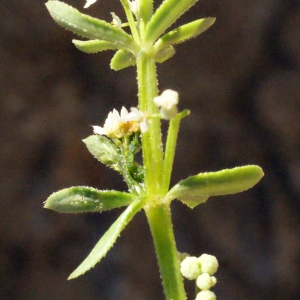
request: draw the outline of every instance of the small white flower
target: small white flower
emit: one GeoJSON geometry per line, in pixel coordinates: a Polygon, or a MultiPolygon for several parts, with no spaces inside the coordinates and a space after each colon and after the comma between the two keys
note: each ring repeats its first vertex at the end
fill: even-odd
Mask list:
{"type": "Polygon", "coordinates": [[[197,295],[195,300],[216,300],[216,296],[215,293],[209,290],[204,290],[200,292],[197,295]]]}
{"type": "Polygon", "coordinates": [[[198,259],[199,263],[200,261],[202,271],[203,273],[207,273],[210,275],[212,275],[217,272],[217,270],[219,266],[217,259],[215,256],[207,254],[202,254],[198,259]]]}
{"type": "Polygon", "coordinates": [[[97,1],[98,0],[87,0],[86,4],[85,4],[84,8],[88,8],[89,7],[97,1]]]}
{"type": "Polygon", "coordinates": [[[122,26],[122,22],[120,18],[113,12],[111,12],[112,18],[113,18],[112,23],[114,25],[119,28],[123,27],[122,26]]]}
{"type": "Polygon", "coordinates": [[[136,107],[132,107],[130,110],[132,111],[126,116],[124,120],[131,121],[136,121],[140,123],[140,129],[142,133],[144,133],[148,131],[149,126],[149,122],[147,113],[141,111],[137,108],[136,107]]]}
{"type": "Polygon", "coordinates": [[[130,114],[124,106],[119,113],[116,109],[109,113],[106,119],[103,127],[99,126],[93,126],[94,134],[105,135],[111,138],[121,138],[125,135],[130,135],[135,132],[141,131],[142,132],[146,132],[148,129],[148,118],[147,114],[140,111],[136,108],[131,108],[130,114]]]}
{"type": "Polygon", "coordinates": [[[137,0],[131,0],[133,1],[128,0],[129,5],[130,9],[133,13],[136,17],[137,16],[138,6],[137,0]]]}
{"type": "Polygon", "coordinates": [[[160,107],[160,112],[162,116],[162,118],[168,120],[174,117],[175,117],[178,112],[177,108],[178,100],[178,93],[175,91],[168,89],[167,88],[161,95],[154,98],[153,100],[156,106],[160,107]]]}
{"type": "Polygon", "coordinates": [[[187,257],[181,262],[180,266],[180,270],[182,275],[186,278],[190,280],[193,280],[197,278],[201,273],[201,266],[199,262],[197,257],[187,257]]]}
{"type": "Polygon", "coordinates": [[[104,135],[111,137],[121,138],[124,134],[123,130],[122,129],[122,124],[127,121],[123,121],[128,114],[127,108],[123,107],[122,106],[121,113],[120,115],[116,109],[115,109],[111,112],[108,115],[107,119],[106,119],[103,127],[97,126],[93,126],[94,132],[95,134],[104,135]]]}
{"type": "Polygon", "coordinates": [[[199,275],[196,281],[196,283],[199,289],[204,290],[208,290],[215,285],[217,281],[215,277],[214,276],[210,276],[208,273],[204,273],[200,275],[199,275]]]}

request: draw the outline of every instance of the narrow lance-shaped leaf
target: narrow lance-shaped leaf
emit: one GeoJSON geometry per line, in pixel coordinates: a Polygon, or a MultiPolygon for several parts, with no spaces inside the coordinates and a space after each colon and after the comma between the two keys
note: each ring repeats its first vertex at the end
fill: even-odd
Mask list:
{"type": "Polygon", "coordinates": [[[119,236],[121,232],[125,227],[132,219],[137,212],[141,210],[144,204],[141,199],[137,199],[131,204],[127,208],[106,232],[99,241],[90,253],[74,272],[70,275],[68,279],[73,279],[83,274],[95,266],[106,254],[114,244],[116,240],[119,236]]]}
{"type": "Polygon", "coordinates": [[[58,1],[48,1],[46,4],[47,9],[52,17],[58,24],[67,29],[80,36],[92,39],[105,40],[113,43],[120,49],[124,49],[132,51],[137,47],[131,36],[124,31],[106,22],[89,16],[81,13],[76,9],[62,2],[58,1]]]}
{"type": "Polygon", "coordinates": [[[76,186],[78,187],[73,187],[64,189],[54,193],[46,200],[44,207],[58,212],[65,213],[76,213],[95,212],[99,212],[116,208],[127,206],[132,203],[135,198],[134,196],[128,193],[110,190],[111,191],[104,191],[98,190],[94,188],[81,186],[76,186]]]}
{"type": "Polygon", "coordinates": [[[171,31],[164,35],[155,43],[155,47],[156,51],[158,51],[163,48],[173,44],[176,44],[181,43],[189,39],[193,38],[197,36],[205,31],[214,24],[215,20],[215,18],[207,17],[209,18],[205,18],[197,20],[179,27],[171,31]]]}
{"type": "Polygon", "coordinates": [[[261,168],[255,165],[249,165],[247,166],[238,167],[231,169],[227,169],[216,172],[201,173],[197,175],[189,177],[186,179],[181,181],[170,190],[166,196],[166,200],[170,201],[176,198],[180,200],[187,205],[192,208],[206,201],[209,196],[225,195],[238,193],[249,189],[259,182],[264,174],[261,168]]]}
{"type": "Polygon", "coordinates": [[[73,39],[72,41],[76,48],[83,52],[88,53],[96,53],[101,51],[110,50],[117,50],[118,48],[114,43],[101,40],[94,40],[84,41],[73,39]]]}
{"type": "Polygon", "coordinates": [[[110,64],[111,69],[115,70],[116,71],[132,66],[133,66],[136,64],[136,60],[134,55],[132,53],[122,50],[118,50],[113,57],[110,64]]]}
{"type": "Polygon", "coordinates": [[[146,28],[145,37],[145,43],[154,43],[157,38],[168,28],[186,11],[193,5],[198,1],[196,0],[165,0],[156,11],[149,22],[146,28]]]}
{"type": "Polygon", "coordinates": [[[100,135],[92,135],[82,141],[86,144],[86,145],[89,151],[96,159],[117,171],[120,172],[120,169],[119,164],[122,159],[115,144],[105,137],[100,135]]]}

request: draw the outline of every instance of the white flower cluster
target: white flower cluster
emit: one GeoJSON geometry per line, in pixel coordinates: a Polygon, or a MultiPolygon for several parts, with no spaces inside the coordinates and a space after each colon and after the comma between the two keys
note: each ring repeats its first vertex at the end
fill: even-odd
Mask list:
{"type": "Polygon", "coordinates": [[[156,106],[160,108],[160,112],[163,119],[170,120],[170,119],[175,117],[178,113],[177,105],[178,103],[178,93],[175,91],[168,89],[161,94],[161,95],[154,98],[153,100],[156,106]]]}
{"type": "Polygon", "coordinates": [[[93,126],[94,134],[105,135],[111,138],[120,138],[127,134],[127,135],[136,132],[140,131],[144,133],[148,130],[148,117],[146,113],[142,112],[136,108],[132,107],[130,112],[123,106],[120,113],[115,109],[109,113],[106,119],[103,127],[99,126],[93,126]]]}
{"type": "Polygon", "coordinates": [[[186,257],[181,263],[180,268],[182,275],[186,278],[190,280],[196,280],[196,284],[201,291],[197,295],[196,300],[216,300],[216,296],[214,292],[209,290],[217,283],[216,277],[211,275],[216,273],[219,265],[217,260],[215,256],[206,254],[203,254],[199,257],[186,257]]]}

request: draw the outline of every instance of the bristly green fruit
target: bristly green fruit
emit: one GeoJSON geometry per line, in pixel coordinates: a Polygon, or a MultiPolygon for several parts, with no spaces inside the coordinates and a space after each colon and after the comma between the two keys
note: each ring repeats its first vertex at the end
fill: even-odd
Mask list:
{"type": "Polygon", "coordinates": [[[174,199],[180,200],[191,208],[193,208],[199,204],[204,202],[211,196],[234,194],[248,190],[260,181],[264,174],[261,168],[255,165],[250,165],[246,166],[238,167],[215,172],[208,172],[189,177],[186,179],[181,181],[172,188],[167,194],[165,198],[168,202],[174,199]]]}
{"type": "Polygon", "coordinates": [[[53,193],[46,201],[44,207],[58,212],[65,213],[76,213],[95,212],[99,212],[112,209],[130,205],[134,201],[135,197],[131,194],[123,192],[115,191],[104,191],[98,190],[94,188],[81,186],[66,188],[57,192],[53,193]]]}

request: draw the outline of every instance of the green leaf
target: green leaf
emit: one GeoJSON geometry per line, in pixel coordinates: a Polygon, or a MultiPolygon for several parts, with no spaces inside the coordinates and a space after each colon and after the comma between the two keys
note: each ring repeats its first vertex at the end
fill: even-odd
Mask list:
{"type": "Polygon", "coordinates": [[[136,64],[136,60],[134,55],[132,53],[122,50],[120,50],[116,52],[111,61],[110,68],[116,71],[132,66],[133,66],[136,64]]]}
{"type": "Polygon", "coordinates": [[[154,43],[157,38],[168,28],[186,11],[193,5],[198,1],[196,0],[165,0],[156,11],[149,22],[146,28],[145,37],[145,43],[154,43]]]}
{"type": "Polygon", "coordinates": [[[144,204],[144,201],[140,199],[137,199],[126,208],[126,209],[113,224],[108,230],[101,238],[87,257],[69,277],[68,279],[73,279],[83,274],[95,266],[106,254],[114,244],[116,240],[119,236],[121,232],[125,227],[132,219],[137,212],[141,210],[144,204]]]}
{"type": "Polygon", "coordinates": [[[103,136],[99,135],[92,135],[82,141],[86,144],[86,145],[89,151],[96,159],[117,171],[120,172],[120,168],[119,163],[121,160],[121,158],[119,154],[117,146],[111,141],[107,138],[103,136]]]}
{"type": "Polygon", "coordinates": [[[89,16],[81,13],[76,9],[62,2],[58,1],[48,1],[46,4],[47,9],[52,17],[58,24],[67,29],[80,36],[92,39],[105,40],[109,42],[113,43],[120,49],[125,49],[131,51],[135,51],[137,46],[131,36],[124,31],[109,23],[89,16]]]}
{"type": "Polygon", "coordinates": [[[170,45],[162,49],[157,52],[155,57],[155,61],[159,63],[162,63],[170,58],[175,54],[175,50],[173,46],[170,45]]]}
{"type": "Polygon", "coordinates": [[[72,41],[76,48],[83,52],[88,53],[96,53],[101,51],[110,50],[116,50],[119,48],[113,43],[101,40],[94,40],[84,41],[73,39],[72,41]]]}
{"type": "Polygon", "coordinates": [[[255,165],[247,165],[249,166],[238,167],[231,169],[227,169],[216,172],[201,173],[197,175],[189,177],[186,179],[181,181],[170,190],[166,196],[166,198],[170,201],[176,198],[180,200],[187,205],[192,208],[201,203],[205,202],[209,196],[233,194],[248,190],[261,180],[264,174],[261,168],[255,165]]]}
{"type": "Polygon", "coordinates": [[[155,50],[159,50],[170,45],[175,44],[181,43],[189,39],[193,38],[197,36],[205,31],[214,24],[215,20],[215,18],[208,17],[210,18],[205,18],[197,20],[179,27],[174,30],[171,31],[161,37],[155,44],[155,50]]]}
{"type": "Polygon", "coordinates": [[[116,191],[101,191],[90,187],[78,186],[64,189],[54,193],[46,200],[44,207],[58,212],[65,213],[74,213],[95,212],[99,212],[129,205],[134,200],[134,196],[128,193],[116,191]]]}

